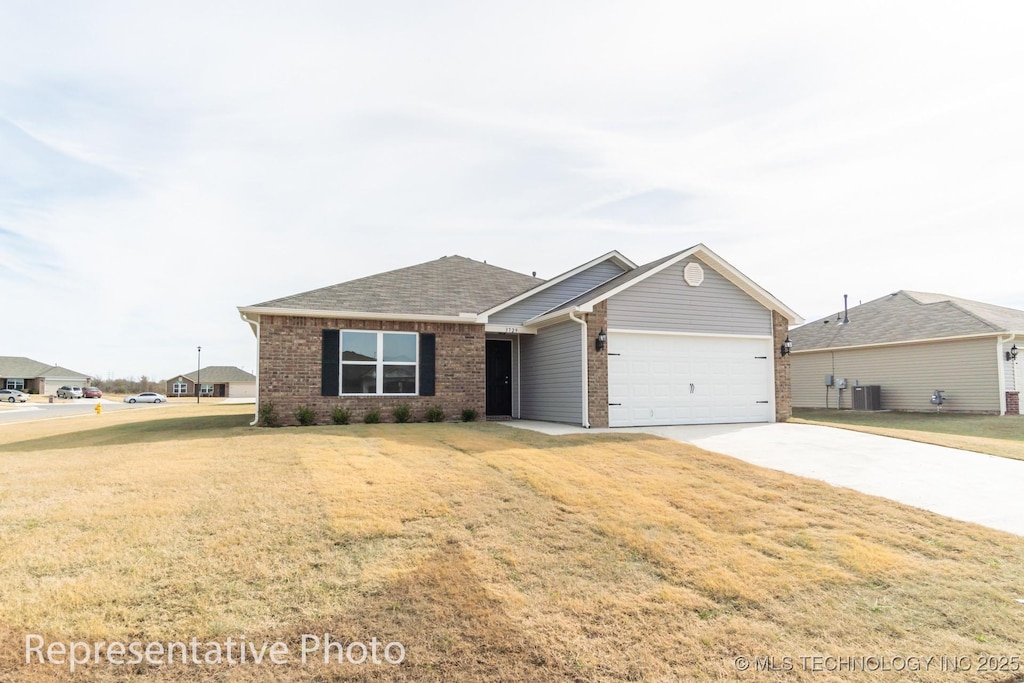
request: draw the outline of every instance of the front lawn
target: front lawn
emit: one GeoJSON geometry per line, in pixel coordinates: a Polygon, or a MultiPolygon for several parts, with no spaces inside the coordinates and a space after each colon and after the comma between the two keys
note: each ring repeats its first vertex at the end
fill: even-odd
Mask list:
{"type": "Polygon", "coordinates": [[[780,674],[756,669],[789,666],[787,681],[951,680],[942,658],[972,665],[954,680],[1012,681],[1010,658],[1024,655],[1023,539],[642,434],[547,436],[494,424],[425,424],[249,429],[251,407],[184,407],[113,415],[110,427],[87,417],[0,429],[0,680],[306,681],[311,680],[477,681],[776,680],[780,674]],[[285,664],[82,664],[72,676],[67,665],[24,662],[25,634],[39,634],[48,642],[216,642],[285,643],[294,657],[285,664]],[[346,642],[401,642],[406,653],[401,665],[297,661],[304,634],[346,642]],[[886,661],[888,671],[851,674],[823,657],[886,661]],[[999,673],[979,673],[979,661],[1007,661],[999,673]]]}

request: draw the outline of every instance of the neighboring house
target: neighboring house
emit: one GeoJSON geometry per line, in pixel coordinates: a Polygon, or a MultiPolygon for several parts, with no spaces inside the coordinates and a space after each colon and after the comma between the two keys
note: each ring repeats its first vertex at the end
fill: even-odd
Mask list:
{"type": "Polygon", "coordinates": [[[91,381],[90,376],[61,367],[40,362],[24,357],[0,356],[0,388],[9,389],[17,389],[25,392],[46,395],[55,395],[58,388],[64,385],[85,386],[91,381]]]}
{"type": "Polygon", "coordinates": [[[1019,414],[1019,392],[1024,385],[1023,355],[1013,359],[1017,346],[1024,347],[1024,311],[931,293],[900,291],[849,309],[847,324],[838,316],[818,320],[791,330],[793,407],[823,407],[837,407],[839,380],[846,379],[848,388],[841,395],[842,408],[851,408],[854,385],[879,385],[882,409],[917,411],[937,410],[930,400],[935,390],[943,390],[942,410],[978,413],[1019,414]],[[826,387],[825,375],[834,377],[834,387],[826,387]]]}
{"type": "Polygon", "coordinates": [[[166,381],[166,396],[196,396],[196,381],[200,383],[201,396],[236,398],[252,398],[256,396],[256,376],[239,368],[232,366],[210,366],[174,377],[166,381]]]}
{"type": "Polygon", "coordinates": [[[614,251],[545,281],[456,255],[238,309],[258,339],[258,404],[272,403],[280,419],[291,423],[297,406],[312,407],[324,423],[335,406],[348,407],[355,421],[376,408],[387,421],[396,405],[409,405],[418,419],[430,406],[439,406],[455,420],[464,407],[489,417],[533,419],[591,426],[621,426],[785,420],[790,415],[788,361],[779,351],[790,324],[802,322],[799,316],[702,244],[640,267],[614,251]]]}

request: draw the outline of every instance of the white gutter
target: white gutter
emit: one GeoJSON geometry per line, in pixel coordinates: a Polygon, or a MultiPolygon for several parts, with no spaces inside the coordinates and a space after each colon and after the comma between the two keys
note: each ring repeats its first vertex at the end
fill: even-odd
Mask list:
{"type": "Polygon", "coordinates": [[[995,332],[985,332],[972,334],[947,337],[930,338],[871,343],[831,347],[820,347],[805,349],[792,349],[791,354],[806,354],[826,351],[831,352],[892,346],[901,346],[939,342],[980,339],[1000,336],[995,332]]]}
{"type": "Polygon", "coordinates": [[[582,344],[581,348],[582,362],[582,426],[589,429],[591,426],[589,422],[589,383],[588,360],[588,338],[586,321],[579,318],[575,317],[575,310],[570,310],[568,314],[570,319],[581,325],[581,336],[582,344]]]}
{"type": "Polygon", "coordinates": [[[448,315],[368,312],[352,311],[281,308],[271,307],[239,307],[238,309],[244,318],[246,314],[265,315],[277,315],[295,317],[340,318],[374,320],[390,320],[432,322],[446,322],[468,324],[477,324],[477,313],[462,313],[456,316],[448,315]]]}
{"type": "Polygon", "coordinates": [[[260,323],[258,315],[254,321],[248,318],[245,312],[240,311],[240,315],[243,320],[249,324],[257,340],[256,352],[256,366],[255,370],[256,382],[255,410],[254,419],[248,426],[256,426],[259,421],[259,395],[260,371],[259,367],[260,363],[260,323]]]}

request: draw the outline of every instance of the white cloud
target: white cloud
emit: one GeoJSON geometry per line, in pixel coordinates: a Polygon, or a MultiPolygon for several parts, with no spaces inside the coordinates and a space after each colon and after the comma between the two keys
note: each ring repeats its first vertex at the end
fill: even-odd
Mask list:
{"type": "Polygon", "coordinates": [[[1024,211],[1018,188],[1023,163],[1024,46],[1015,34],[1024,10],[1012,1],[959,6],[930,3],[588,2],[556,3],[173,3],[84,2],[9,7],[0,28],[0,181],[0,279],[6,318],[19,321],[19,341],[0,353],[32,356],[88,372],[167,376],[191,367],[197,343],[211,363],[253,366],[254,342],[233,307],[456,253],[548,277],[613,248],[642,263],[701,240],[808,318],[836,310],[846,292],[856,302],[902,288],[930,290],[1024,308],[1024,282],[1019,277],[1024,211]],[[95,331],[68,344],[67,328],[95,331]]]}

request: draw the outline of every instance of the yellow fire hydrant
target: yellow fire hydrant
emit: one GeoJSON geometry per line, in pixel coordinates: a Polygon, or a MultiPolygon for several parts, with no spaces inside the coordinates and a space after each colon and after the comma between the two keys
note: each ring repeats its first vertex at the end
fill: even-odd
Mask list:
{"type": "Polygon", "coordinates": [[[101,415],[102,411],[102,405],[99,403],[97,403],[94,409],[97,415],[101,415]]]}

